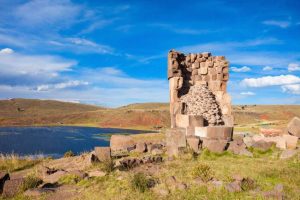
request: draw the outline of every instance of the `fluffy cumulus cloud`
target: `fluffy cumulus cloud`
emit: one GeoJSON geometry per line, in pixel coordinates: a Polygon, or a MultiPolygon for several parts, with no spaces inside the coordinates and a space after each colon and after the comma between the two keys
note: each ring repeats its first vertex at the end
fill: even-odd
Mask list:
{"type": "Polygon", "coordinates": [[[251,71],[251,68],[247,67],[248,66],[244,66],[240,68],[236,67],[231,67],[230,69],[234,72],[246,72],[251,71]]]}
{"type": "Polygon", "coordinates": [[[271,71],[273,68],[269,66],[265,66],[264,68],[263,66],[263,71],[271,71]]]}
{"type": "Polygon", "coordinates": [[[286,28],[290,26],[291,24],[291,22],[290,21],[278,20],[266,20],[262,22],[263,24],[272,26],[276,26],[282,28],[286,28]]]}
{"type": "Polygon", "coordinates": [[[253,92],[248,91],[246,92],[242,92],[239,94],[246,96],[254,96],[256,94],[253,92]]]}
{"type": "Polygon", "coordinates": [[[5,48],[0,50],[0,54],[12,54],[14,51],[11,49],[9,48],[5,48]]]}
{"type": "Polygon", "coordinates": [[[300,65],[296,63],[290,63],[288,66],[288,71],[292,72],[293,71],[300,71],[300,65]]]}
{"type": "Polygon", "coordinates": [[[292,75],[281,75],[277,76],[268,76],[257,78],[247,78],[241,81],[241,84],[248,87],[264,87],[271,86],[286,85],[300,83],[300,78],[296,76],[292,75]]]}
{"type": "Polygon", "coordinates": [[[300,95],[300,84],[289,84],[291,85],[287,85],[281,86],[283,92],[287,92],[288,93],[300,95]]]}

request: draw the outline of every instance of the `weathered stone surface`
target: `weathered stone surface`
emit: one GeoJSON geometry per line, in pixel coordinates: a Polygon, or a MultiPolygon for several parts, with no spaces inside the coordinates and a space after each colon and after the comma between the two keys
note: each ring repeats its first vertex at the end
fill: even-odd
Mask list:
{"type": "Polygon", "coordinates": [[[96,147],[94,148],[95,154],[99,160],[100,161],[104,161],[111,160],[111,151],[110,147],[96,147]]]}
{"type": "Polygon", "coordinates": [[[23,178],[19,178],[17,179],[13,179],[5,181],[2,194],[3,197],[8,198],[15,196],[19,191],[20,193],[20,191],[25,179],[23,178]]]}
{"type": "Polygon", "coordinates": [[[160,155],[164,153],[162,149],[156,149],[158,148],[154,149],[151,151],[152,156],[153,155],[160,155]]]}
{"type": "Polygon", "coordinates": [[[166,140],[167,146],[173,143],[179,148],[184,147],[186,147],[186,138],[185,129],[179,128],[175,128],[171,129],[168,129],[166,132],[166,140]]]}
{"type": "Polygon", "coordinates": [[[136,148],[135,151],[139,153],[142,153],[147,151],[147,145],[143,142],[139,142],[136,144],[136,148]]]}
{"type": "Polygon", "coordinates": [[[232,140],[233,131],[233,127],[219,126],[210,126],[208,127],[207,128],[207,136],[208,138],[217,139],[228,140],[228,141],[232,140]]]}
{"type": "Polygon", "coordinates": [[[287,129],[288,133],[292,135],[297,136],[299,139],[300,137],[300,118],[298,117],[294,117],[288,124],[287,129]]]}
{"type": "Polygon", "coordinates": [[[116,151],[120,150],[127,151],[135,147],[135,143],[132,137],[131,136],[121,135],[112,135],[110,141],[110,145],[111,151],[116,151]]]}
{"type": "Polygon", "coordinates": [[[281,159],[286,159],[290,158],[294,156],[299,152],[296,150],[286,149],[288,150],[285,150],[281,153],[280,158],[281,159]]]}
{"type": "Polygon", "coordinates": [[[189,126],[192,127],[200,127],[204,126],[204,118],[202,116],[194,115],[189,115],[189,126]]]}
{"type": "Polygon", "coordinates": [[[266,151],[271,148],[274,143],[272,142],[267,142],[262,140],[258,140],[260,141],[254,142],[255,143],[251,146],[262,151],[266,151]]]}
{"type": "Polygon", "coordinates": [[[222,153],[225,149],[227,145],[228,141],[226,140],[221,140],[213,139],[203,138],[202,141],[202,146],[203,148],[207,148],[209,151],[217,153],[222,153]]]}
{"type": "Polygon", "coordinates": [[[168,142],[166,147],[167,149],[167,153],[168,157],[177,157],[179,154],[179,150],[178,145],[173,141],[169,141],[171,142],[168,142]]]}
{"type": "Polygon", "coordinates": [[[207,136],[207,131],[208,127],[195,127],[195,136],[201,137],[202,138],[206,138],[207,136]]]}
{"type": "Polygon", "coordinates": [[[176,114],[176,127],[183,128],[187,128],[189,125],[189,115],[176,114]]]}
{"type": "Polygon", "coordinates": [[[189,146],[193,151],[197,153],[199,152],[200,138],[196,136],[191,136],[193,137],[187,137],[187,142],[189,146]]]}
{"type": "Polygon", "coordinates": [[[285,140],[286,141],[286,145],[288,149],[296,149],[298,140],[298,137],[297,136],[289,135],[286,134],[282,136],[285,140]]]}
{"type": "Polygon", "coordinates": [[[0,194],[2,194],[3,188],[5,181],[9,180],[10,178],[9,174],[4,172],[0,172],[0,194]]]}
{"type": "Polygon", "coordinates": [[[240,192],[242,190],[241,186],[241,182],[239,181],[236,181],[232,182],[226,185],[225,188],[228,192],[240,192]]]}
{"type": "Polygon", "coordinates": [[[43,181],[47,183],[57,183],[61,177],[65,176],[67,173],[67,172],[63,170],[60,170],[56,171],[56,172],[49,175],[45,175],[43,178],[43,181]]]}
{"type": "Polygon", "coordinates": [[[240,155],[241,152],[245,154],[246,145],[243,143],[241,143],[237,141],[231,141],[229,144],[229,146],[227,150],[235,154],[240,155]]]}

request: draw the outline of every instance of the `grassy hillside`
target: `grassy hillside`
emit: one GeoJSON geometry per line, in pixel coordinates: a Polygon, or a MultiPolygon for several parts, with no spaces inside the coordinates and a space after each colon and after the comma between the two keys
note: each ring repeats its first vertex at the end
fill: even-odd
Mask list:
{"type": "MultiPolygon", "coordinates": [[[[0,101],[0,126],[21,125],[78,125],[104,127],[137,128],[135,129],[152,129],[170,126],[169,104],[165,103],[142,103],[132,104],[113,109],[81,104],[46,100],[12,99],[14,100],[4,100],[0,101]]],[[[275,127],[284,128],[289,120],[296,116],[300,117],[300,105],[236,105],[232,107],[235,120],[235,131],[248,131],[257,132],[260,127],[275,127]]]]}

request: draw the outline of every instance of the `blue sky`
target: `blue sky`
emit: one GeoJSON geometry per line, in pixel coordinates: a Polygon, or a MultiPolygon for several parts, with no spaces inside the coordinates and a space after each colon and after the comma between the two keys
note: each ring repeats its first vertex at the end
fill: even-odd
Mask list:
{"type": "Polygon", "coordinates": [[[29,98],[52,99],[101,105],[114,107],[136,102],[168,102],[167,53],[171,48],[185,52],[210,52],[214,55],[225,55],[230,62],[230,81],[228,87],[234,104],[300,104],[300,0],[274,1],[223,1],[219,0],[205,1],[153,1],[107,1],[35,0],[31,1],[15,0],[0,0],[0,99],[17,98],[29,98]]]}

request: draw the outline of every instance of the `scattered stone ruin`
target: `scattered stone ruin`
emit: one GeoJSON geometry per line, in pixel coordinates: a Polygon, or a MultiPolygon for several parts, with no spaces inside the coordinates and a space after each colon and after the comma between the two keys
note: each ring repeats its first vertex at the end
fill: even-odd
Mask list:
{"type": "Polygon", "coordinates": [[[227,91],[227,82],[229,78],[229,63],[224,56],[212,56],[209,52],[201,53],[196,53],[184,54],[171,49],[168,55],[168,75],[170,91],[170,102],[171,128],[186,128],[186,135],[194,135],[202,137],[207,137],[209,133],[206,131],[219,131],[222,136],[222,130],[228,130],[232,132],[233,122],[233,117],[231,111],[231,98],[227,91]],[[231,126],[231,130],[227,128],[231,126]]]}

